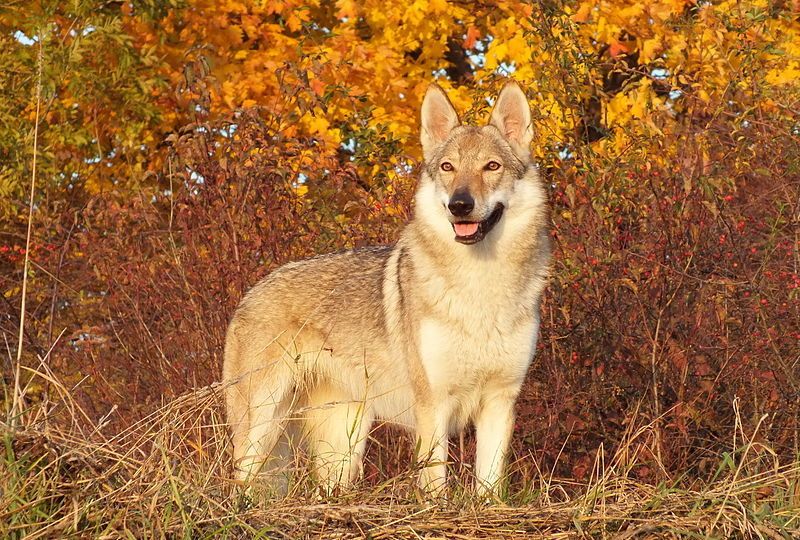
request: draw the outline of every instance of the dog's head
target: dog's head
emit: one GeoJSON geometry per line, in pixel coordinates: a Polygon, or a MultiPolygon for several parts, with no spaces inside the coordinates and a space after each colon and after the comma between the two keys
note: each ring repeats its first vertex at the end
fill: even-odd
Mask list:
{"type": "Polygon", "coordinates": [[[502,219],[517,182],[525,178],[531,166],[530,143],[533,135],[530,108],[524,93],[516,83],[508,82],[500,92],[487,125],[481,127],[461,125],[456,111],[444,92],[438,85],[431,85],[424,98],[421,110],[421,140],[425,162],[424,182],[429,182],[427,188],[432,189],[441,206],[442,217],[448,220],[455,234],[455,241],[464,244],[474,244],[483,240],[502,219]]]}

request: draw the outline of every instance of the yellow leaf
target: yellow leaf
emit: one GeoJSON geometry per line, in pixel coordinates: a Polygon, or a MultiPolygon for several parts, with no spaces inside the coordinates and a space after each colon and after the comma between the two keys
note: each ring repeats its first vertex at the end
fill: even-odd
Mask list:
{"type": "Polygon", "coordinates": [[[588,21],[590,16],[591,11],[594,6],[592,2],[583,2],[580,6],[577,12],[573,15],[572,19],[577,23],[584,23],[588,21]]]}
{"type": "Polygon", "coordinates": [[[521,33],[516,33],[507,43],[508,56],[513,61],[519,64],[530,61],[530,50],[525,39],[521,33]]]}
{"type": "Polygon", "coordinates": [[[766,82],[772,85],[778,86],[782,86],[796,83],[800,78],[800,69],[798,69],[798,61],[790,61],[785,67],[773,69],[768,72],[766,76],[766,82]]]}
{"type": "Polygon", "coordinates": [[[430,0],[429,7],[430,11],[435,14],[442,13],[446,12],[448,8],[447,0],[430,0]]]}
{"type": "Polygon", "coordinates": [[[508,54],[508,49],[505,43],[493,41],[486,56],[485,67],[490,70],[494,69],[505,60],[508,54]]]}
{"type": "Polygon", "coordinates": [[[356,19],[358,12],[358,6],[354,0],[336,0],[336,6],[338,10],[335,16],[340,19],[344,19],[346,18],[350,20],[356,19]]]}
{"type": "Polygon", "coordinates": [[[607,103],[606,114],[609,125],[613,125],[623,123],[630,117],[629,111],[632,104],[629,96],[623,93],[618,93],[607,103]]]}
{"type": "Polygon", "coordinates": [[[640,60],[643,63],[648,63],[655,59],[657,55],[661,48],[661,42],[660,38],[656,37],[656,38],[649,39],[645,39],[641,47],[640,60]]]}
{"type": "Polygon", "coordinates": [[[308,128],[312,133],[324,134],[328,131],[329,123],[324,117],[320,115],[321,116],[311,116],[307,124],[308,128]]]}

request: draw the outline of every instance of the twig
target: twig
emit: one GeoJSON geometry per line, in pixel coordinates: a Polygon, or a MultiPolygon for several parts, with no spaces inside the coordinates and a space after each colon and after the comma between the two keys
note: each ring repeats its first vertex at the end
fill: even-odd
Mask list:
{"type": "Polygon", "coordinates": [[[27,227],[23,274],[18,341],[14,381],[14,392],[11,411],[10,423],[16,426],[19,415],[24,408],[24,396],[20,384],[21,361],[23,345],[27,286],[33,215],[33,207],[35,191],[37,167],[38,141],[38,133],[41,105],[42,76],[43,62],[43,37],[41,30],[38,37],[39,47],[37,62],[36,107],[34,130],[33,152],[27,227]]]}

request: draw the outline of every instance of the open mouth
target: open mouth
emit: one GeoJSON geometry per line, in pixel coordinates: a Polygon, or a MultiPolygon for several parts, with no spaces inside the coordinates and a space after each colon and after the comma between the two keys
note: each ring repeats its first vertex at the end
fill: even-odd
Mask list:
{"type": "Polygon", "coordinates": [[[474,244],[482,240],[493,228],[501,218],[504,210],[503,204],[498,204],[492,212],[485,220],[478,222],[463,221],[452,224],[455,234],[455,241],[464,244],[474,244]]]}

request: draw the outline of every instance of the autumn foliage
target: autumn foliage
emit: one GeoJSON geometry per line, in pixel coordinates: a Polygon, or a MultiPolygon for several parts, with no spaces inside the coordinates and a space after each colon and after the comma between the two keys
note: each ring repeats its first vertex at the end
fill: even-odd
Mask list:
{"type": "MultiPolygon", "coordinates": [[[[463,2],[458,0],[352,1],[157,0],[146,2],[13,2],[0,10],[0,128],[0,289],[0,329],[10,350],[3,380],[11,390],[18,328],[36,101],[31,99],[41,66],[42,88],[37,181],[22,363],[37,369],[43,364],[71,390],[94,419],[107,416],[120,429],[183,392],[218,380],[225,324],[243,292],[271,269],[287,261],[345,247],[392,241],[408,218],[419,159],[417,113],[424,90],[433,79],[446,88],[467,121],[483,121],[505,76],[526,87],[535,121],[534,152],[550,187],[556,259],[543,311],[543,337],[519,406],[515,446],[523,473],[536,467],[579,480],[592,474],[598,454],[639,433],[628,457],[632,475],[647,483],[680,477],[711,478],[737,427],[764,442],[764,462],[791,458],[800,452],[800,237],[800,81],[800,7],[797,2],[664,0],[631,2],[612,0],[463,2]]],[[[48,380],[26,375],[26,404],[59,400],[48,380]]]]}

